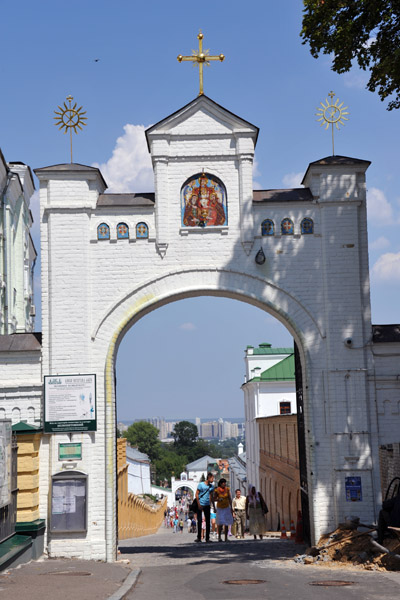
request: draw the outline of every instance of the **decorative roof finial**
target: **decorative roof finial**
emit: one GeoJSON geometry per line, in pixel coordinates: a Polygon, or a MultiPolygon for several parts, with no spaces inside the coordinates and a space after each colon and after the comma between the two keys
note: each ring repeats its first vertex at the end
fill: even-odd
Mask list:
{"type": "Polygon", "coordinates": [[[203,82],[203,65],[210,66],[210,61],[218,60],[222,62],[226,58],[222,53],[218,56],[211,56],[209,53],[209,49],[203,51],[203,34],[200,29],[200,31],[197,37],[199,41],[199,47],[198,51],[192,50],[192,56],[186,56],[178,55],[177,59],[178,62],[187,61],[191,61],[193,64],[193,66],[199,66],[199,95],[204,95],[203,82]]]}
{"type": "Polygon", "coordinates": [[[69,104],[63,103],[63,106],[58,106],[59,110],[54,112],[57,116],[53,118],[56,120],[55,126],[59,126],[59,130],[65,129],[64,133],[66,134],[69,129],[70,135],[71,163],[73,162],[72,143],[72,128],[76,134],[78,133],[77,128],[82,131],[82,126],[86,126],[87,117],[85,117],[86,111],[82,111],[82,106],[77,109],[77,102],[72,106],[73,97],[70,94],[66,99],[69,104]]]}
{"type": "Polygon", "coordinates": [[[344,103],[339,104],[339,99],[337,98],[334,104],[333,101],[335,94],[332,90],[328,95],[330,99],[330,103],[326,97],[325,104],[321,101],[321,108],[317,108],[316,116],[320,117],[316,120],[321,121],[320,125],[325,127],[326,131],[331,124],[332,134],[332,155],[334,155],[334,125],[339,131],[339,124],[344,126],[344,121],[348,121],[348,118],[344,116],[350,113],[345,111],[349,108],[343,106],[344,103]]]}

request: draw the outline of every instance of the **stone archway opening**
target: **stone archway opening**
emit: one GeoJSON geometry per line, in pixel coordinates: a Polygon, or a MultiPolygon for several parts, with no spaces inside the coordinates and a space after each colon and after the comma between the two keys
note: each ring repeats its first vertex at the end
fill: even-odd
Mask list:
{"type": "MultiPolygon", "coordinates": [[[[178,296],[161,305],[155,306],[152,311],[144,309],[139,317],[134,317],[134,323],[127,323],[120,335],[118,347],[118,356],[116,361],[117,371],[117,405],[119,401],[119,387],[122,382],[122,371],[127,372],[127,364],[124,355],[128,356],[131,362],[139,358],[142,352],[142,359],[136,369],[136,378],[140,374],[144,381],[151,379],[144,368],[150,360],[150,372],[160,374],[159,362],[150,351],[151,347],[157,348],[162,360],[162,341],[170,333],[168,327],[165,336],[160,330],[160,323],[170,323],[174,309],[180,317],[174,323],[175,328],[180,324],[186,326],[180,331],[189,336],[197,330],[198,322],[195,318],[190,322],[187,311],[176,310],[177,306],[182,307],[186,302],[199,308],[206,300],[209,304],[202,313],[210,311],[210,303],[215,305],[220,301],[227,303],[231,306],[242,307],[252,313],[253,325],[247,325],[248,332],[235,350],[238,356],[238,363],[243,365],[243,351],[248,344],[268,337],[269,330],[273,324],[278,333],[274,332],[274,345],[283,346],[293,345],[293,339],[288,328],[283,326],[271,315],[272,311],[269,306],[260,311],[260,303],[236,295],[233,302],[230,294],[214,291],[213,296],[197,291],[192,291],[184,301],[178,296]],[[156,329],[160,337],[151,338],[156,329]],[[150,325],[147,323],[153,319],[154,323],[150,325]],[[129,343],[130,339],[134,341],[133,345],[129,343]]],[[[191,359],[194,365],[200,364],[202,358],[200,353],[195,353],[195,344],[191,342],[181,349],[181,356],[191,354],[191,359]]],[[[166,394],[158,409],[155,413],[145,412],[149,418],[154,414],[160,415],[168,405],[168,396],[166,394]]],[[[226,320],[226,326],[235,327],[236,311],[227,311],[226,320]]],[[[176,391],[177,382],[180,378],[178,357],[178,366],[172,369],[174,373],[172,388],[172,394],[176,391]]],[[[243,406],[243,393],[240,389],[240,385],[244,382],[241,374],[236,381],[236,385],[242,406],[243,406]]],[[[149,398],[150,394],[148,390],[146,397],[146,411],[151,411],[152,405],[149,398]]],[[[214,354],[209,350],[207,357],[210,363],[217,363],[214,354]]],[[[224,352],[224,346],[220,342],[215,356],[224,352]]],[[[176,479],[174,490],[187,483],[176,479]]],[[[223,370],[219,375],[226,379],[227,373],[223,370]]],[[[130,369],[129,374],[135,379],[134,369],[130,369]]],[[[121,406],[118,406],[118,420],[121,414],[121,406]]],[[[195,387],[199,386],[199,378],[195,379],[195,387]]],[[[266,483],[262,482],[261,489],[266,490],[266,483]]],[[[182,419],[185,415],[185,405],[183,405],[182,419]]],[[[145,392],[137,390],[139,397],[145,392]]],[[[230,416],[231,413],[225,411],[224,416],[230,416]]],[[[210,340],[210,344],[216,344],[216,340],[210,340]]],[[[138,418],[145,417],[141,412],[138,418]]],[[[245,367],[240,367],[242,374],[245,367]]],[[[273,498],[269,499],[272,507],[273,498]]],[[[222,337],[217,333],[216,339],[222,337]]],[[[272,489],[271,483],[267,489],[272,489]]],[[[195,368],[194,372],[200,370],[195,368]]]]}

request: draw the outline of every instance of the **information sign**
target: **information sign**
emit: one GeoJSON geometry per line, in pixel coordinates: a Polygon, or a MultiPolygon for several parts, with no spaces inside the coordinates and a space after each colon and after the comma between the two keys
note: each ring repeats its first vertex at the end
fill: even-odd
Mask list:
{"type": "Polygon", "coordinates": [[[87,478],[85,474],[74,472],[56,474],[52,479],[51,504],[51,518],[50,529],[54,532],[82,532],[87,530],[87,478]]]}
{"type": "Polygon", "coordinates": [[[59,443],[59,460],[82,460],[82,443],[59,443]]]}
{"type": "Polygon", "coordinates": [[[12,431],[11,427],[12,425],[11,420],[0,420],[0,508],[5,506],[11,504],[11,486],[12,446],[11,448],[12,440],[12,431]]]}
{"type": "Polygon", "coordinates": [[[353,502],[362,501],[362,493],[361,476],[357,476],[353,477],[345,477],[345,483],[346,501],[353,502]]]}
{"type": "Polygon", "coordinates": [[[88,375],[67,375],[45,376],[44,381],[45,414],[44,425],[44,433],[80,432],[85,431],[96,431],[96,377],[93,373],[88,375]]]}

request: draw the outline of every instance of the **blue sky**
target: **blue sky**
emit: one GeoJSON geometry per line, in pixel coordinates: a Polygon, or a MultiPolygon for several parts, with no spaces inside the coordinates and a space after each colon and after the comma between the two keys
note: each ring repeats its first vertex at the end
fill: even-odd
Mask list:
{"type": "MultiPolygon", "coordinates": [[[[154,185],[143,130],[191,101],[198,93],[198,72],[188,63],[178,64],[176,55],[192,53],[200,27],[204,34],[204,46],[214,54],[225,53],[226,60],[205,69],[205,94],[230,110],[261,128],[256,153],[255,188],[296,187],[310,162],[331,154],[331,134],[318,126],[315,111],[331,89],[349,107],[350,119],[335,137],[335,153],[373,161],[367,173],[373,323],[399,323],[398,296],[400,289],[400,184],[398,139],[400,112],[388,112],[376,94],[365,91],[367,75],[356,68],[350,74],[338,75],[332,72],[328,55],[315,60],[300,40],[302,1],[272,2],[268,0],[230,1],[202,4],[155,0],[146,3],[129,0],[56,3],[48,1],[21,1],[14,7],[1,0],[2,34],[0,38],[1,62],[0,146],[7,161],[20,160],[34,168],[69,161],[69,139],[54,126],[53,112],[69,93],[87,110],[88,126],[74,140],[74,161],[100,167],[111,191],[151,191],[154,185]]],[[[285,329],[261,310],[230,300],[207,298],[178,302],[148,315],[128,333],[119,350],[118,365],[119,417],[124,419],[155,415],[178,416],[242,415],[243,351],[246,345],[268,341],[276,345],[287,345],[291,340],[285,329]],[[154,370],[160,374],[154,382],[154,370]]],[[[32,201],[35,243],[39,248],[37,196],[32,201]]],[[[37,270],[37,292],[41,289],[37,270]]]]}

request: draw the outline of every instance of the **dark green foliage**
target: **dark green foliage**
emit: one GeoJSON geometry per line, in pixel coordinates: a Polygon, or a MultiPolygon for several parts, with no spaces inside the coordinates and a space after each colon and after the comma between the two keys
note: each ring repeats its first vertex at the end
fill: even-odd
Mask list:
{"type": "Polygon", "coordinates": [[[333,54],[333,70],[338,73],[348,72],[352,66],[352,62],[356,60],[361,69],[370,71],[370,78],[367,84],[367,89],[373,92],[377,90],[382,101],[392,96],[388,104],[388,111],[400,107],[400,2],[395,0],[304,0],[302,31],[303,44],[309,43],[312,56],[316,58],[321,54],[333,54]]]}
{"type": "Polygon", "coordinates": [[[166,479],[169,486],[171,482],[171,476],[179,477],[181,473],[185,470],[186,465],[189,461],[186,455],[181,453],[175,448],[173,444],[164,444],[161,446],[160,457],[154,462],[155,470],[155,476],[156,484],[160,486],[166,479]]]}
{"type": "Polygon", "coordinates": [[[154,462],[160,455],[161,444],[158,438],[158,429],[151,424],[145,421],[138,421],[129,426],[126,432],[124,432],[124,436],[133,447],[137,447],[139,451],[148,455],[151,462],[154,462]]]}
{"type": "Polygon", "coordinates": [[[175,426],[172,432],[172,436],[174,439],[174,445],[182,450],[190,449],[195,443],[198,437],[198,430],[196,425],[188,421],[179,421],[175,426]]]}

